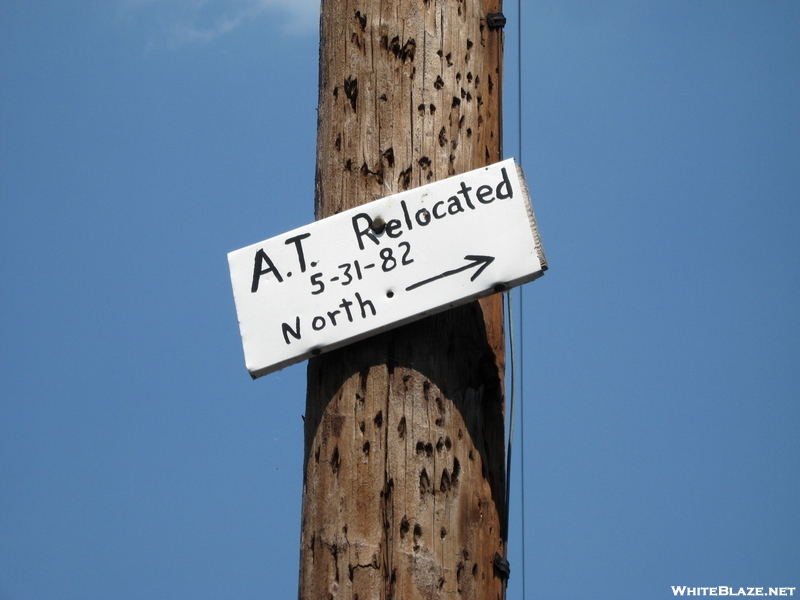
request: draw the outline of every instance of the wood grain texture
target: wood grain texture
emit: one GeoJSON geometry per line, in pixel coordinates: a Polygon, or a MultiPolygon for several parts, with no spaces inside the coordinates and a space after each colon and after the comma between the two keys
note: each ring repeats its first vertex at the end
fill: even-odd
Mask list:
{"type": "MultiPolygon", "coordinates": [[[[506,554],[501,529],[504,516],[504,343],[502,299],[495,295],[309,360],[305,436],[305,460],[299,595],[300,599],[378,599],[501,598],[503,582],[493,565],[494,553],[506,554]]],[[[322,0],[316,195],[316,216],[322,218],[375,199],[500,161],[502,32],[488,28],[485,15],[502,10],[499,0],[322,0]]]]}

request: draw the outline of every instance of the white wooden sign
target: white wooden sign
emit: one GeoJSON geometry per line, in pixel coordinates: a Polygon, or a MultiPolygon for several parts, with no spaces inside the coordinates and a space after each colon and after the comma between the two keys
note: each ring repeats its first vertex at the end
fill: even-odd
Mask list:
{"type": "Polygon", "coordinates": [[[375,201],[228,254],[228,260],[247,369],[254,379],[318,354],[417,319],[532,280],[542,275],[547,268],[524,178],[513,158],[496,164],[375,201]]]}

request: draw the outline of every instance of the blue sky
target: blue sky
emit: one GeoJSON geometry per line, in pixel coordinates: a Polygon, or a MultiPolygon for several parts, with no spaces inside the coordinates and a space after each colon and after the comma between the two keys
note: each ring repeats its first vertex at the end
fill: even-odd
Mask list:
{"type": "MultiPolygon", "coordinates": [[[[116,0],[74,3],[6,0],[0,8],[0,599],[289,598],[297,594],[305,369],[303,363],[252,382],[245,371],[225,254],[312,221],[318,45],[315,3],[262,0],[116,0]]],[[[522,6],[522,138],[518,141],[517,3],[507,2],[505,156],[521,156],[551,270],[524,289],[520,313],[524,417],[515,434],[509,598],[522,598],[522,572],[528,598],[672,598],[671,586],[800,586],[800,3],[775,1],[534,2],[522,6]],[[521,498],[520,456],[524,456],[525,504],[521,498]]]]}

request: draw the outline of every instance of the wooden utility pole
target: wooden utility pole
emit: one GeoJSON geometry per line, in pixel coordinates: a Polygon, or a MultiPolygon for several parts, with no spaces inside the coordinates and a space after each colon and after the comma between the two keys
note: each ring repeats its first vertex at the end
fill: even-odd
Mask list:
{"type": "MultiPolygon", "coordinates": [[[[303,600],[374,599],[502,598],[505,574],[496,566],[495,555],[505,556],[504,342],[502,298],[498,294],[311,359],[308,369],[299,597],[303,600]]],[[[501,0],[322,0],[316,191],[316,217],[322,218],[370,201],[501,160],[501,82],[502,30],[487,16],[501,12],[501,0]]]]}

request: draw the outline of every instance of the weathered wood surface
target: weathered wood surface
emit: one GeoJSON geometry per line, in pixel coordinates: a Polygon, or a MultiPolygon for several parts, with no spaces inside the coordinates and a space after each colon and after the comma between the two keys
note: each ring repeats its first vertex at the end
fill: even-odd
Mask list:
{"type": "MultiPolygon", "coordinates": [[[[305,436],[305,462],[299,595],[302,600],[375,599],[501,598],[503,583],[492,563],[496,552],[506,554],[500,528],[504,514],[504,341],[502,300],[496,295],[309,360],[305,436]]],[[[501,10],[500,0],[322,0],[316,199],[318,219],[381,197],[500,160],[502,31],[489,29],[485,16],[501,10]]]]}

